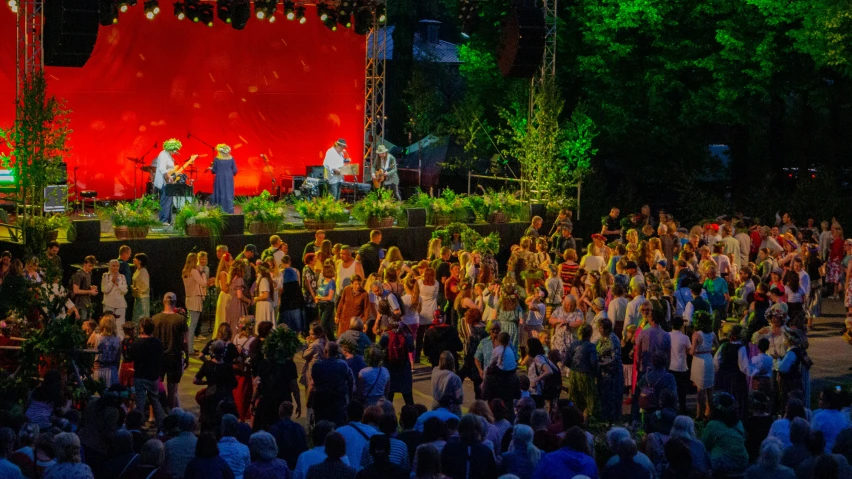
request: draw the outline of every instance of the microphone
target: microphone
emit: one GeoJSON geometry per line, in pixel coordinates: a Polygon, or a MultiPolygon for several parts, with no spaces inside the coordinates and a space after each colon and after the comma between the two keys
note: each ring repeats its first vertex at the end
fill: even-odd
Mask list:
{"type": "Polygon", "coordinates": [[[263,159],[264,159],[265,162],[268,162],[268,157],[267,159],[266,155],[261,153],[259,156],[263,159]]]}
{"type": "Polygon", "coordinates": [[[187,139],[190,139],[191,137],[191,133],[189,130],[187,134],[187,139]]]}

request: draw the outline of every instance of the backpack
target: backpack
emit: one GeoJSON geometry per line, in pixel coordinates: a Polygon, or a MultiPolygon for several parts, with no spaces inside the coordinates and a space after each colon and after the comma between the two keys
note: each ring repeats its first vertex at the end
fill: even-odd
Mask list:
{"type": "Polygon", "coordinates": [[[406,337],[404,334],[393,331],[388,331],[388,338],[389,340],[387,349],[388,365],[399,365],[408,363],[408,350],[406,346],[406,337]]]}
{"type": "Polygon", "coordinates": [[[552,373],[544,379],[542,394],[543,398],[547,400],[554,400],[559,398],[562,390],[562,377],[560,369],[547,358],[545,357],[547,364],[551,369],[552,373]]]}
{"type": "Polygon", "coordinates": [[[393,291],[388,291],[386,296],[382,297],[379,301],[381,306],[387,306],[387,309],[390,313],[393,316],[397,319],[405,315],[405,307],[403,301],[397,293],[393,291]],[[393,295],[399,307],[400,313],[398,317],[393,314],[393,310],[391,309],[389,300],[386,298],[391,295],[393,295]]]}

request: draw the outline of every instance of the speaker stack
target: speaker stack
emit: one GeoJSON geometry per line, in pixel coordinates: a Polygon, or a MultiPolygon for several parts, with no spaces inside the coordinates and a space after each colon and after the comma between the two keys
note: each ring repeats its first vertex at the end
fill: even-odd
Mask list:
{"type": "Polygon", "coordinates": [[[526,2],[517,2],[511,9],[508,15],[504,18],[498,52],[498,63],[502,74],[507,77],[524,78],[532,78],[541,66],[545,49],[546,28],[543,9],[526,2]]]}

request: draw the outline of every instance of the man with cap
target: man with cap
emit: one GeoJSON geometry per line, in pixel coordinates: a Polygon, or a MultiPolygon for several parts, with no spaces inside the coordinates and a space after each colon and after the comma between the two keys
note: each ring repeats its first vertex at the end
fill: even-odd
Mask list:
{"type": "Polygon", "coordinates": [[[564,261],[563,256],[564,252],[568,249],[572,249],[577,250],[576,240],[573,238],[572,234],[573,226],[569,224],[565,224],[560,227],[558,233],[551,238],[552,242],[552,246],[553,260],[556,264],[560,264],[564,261]]]}
{"type": "Polygon", "coordinates": [[[392,191],[397,199],[401,200],[398,188],[399,182],[399,178],[396,158],[390,154],[386,146],[382,144],[378,146],[376,151],[377,157],[371,174],[374,185],[379,181],[381,186],[392,191]]]}
{"type": "Polygon", "coordinates": [[[342,171],[344,164],[349,161],[344,157],[344,152],[347,147],[346,139],[340,138],[332,147],[327,150],[323,164],[325,172],[325,176],[329,186],[329,193],[337,200],[340,196],[340,190],[341,184],[344,180],[344,176],[342,171]]]}
{"type": "Polygon", "coordinates": [[[179,402],[177,388],[182,376],[184,368],[189,363],[189,347],[187,337],[188,327],[186,318],[174,310],[178,299],[174,292],[167,292],[163,298],[163,312],[156,315],[152,318],[154,323],[154,332],[153,336],[161,341],[163,345],[163,373],[167,386],[168,404],[170,408],[179,407],[179,402]]]}
{"type": "Polygon", "coordinates": [[[246,290],[250,289],[255,280],[255,272],[254,263],[257,258],[257,249],[255,245],[251,244],[247,244],[241,253],[237,255],[235,261],[246,261],[244,281],[246,290]]]}

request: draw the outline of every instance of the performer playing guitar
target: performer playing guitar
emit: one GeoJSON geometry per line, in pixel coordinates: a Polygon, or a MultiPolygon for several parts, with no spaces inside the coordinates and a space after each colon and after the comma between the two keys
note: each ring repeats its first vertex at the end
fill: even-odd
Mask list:
{"type": "Polygon", "coordinates": [[[165,225],[171,224],[172,204],[172,197],[165,195],[165,185],[173,180],[176,176],[182,172],[185,167],[193,163],[198,156],[194,154],[187,163],[179,168],[175,168],[174,155],[179,154],[182,144],[178,139],[173,138],[163,142],[163,149],[160,153],[155,161],[156,170],[153,180],[155,191],[159,196],[160,204],[159,220],[165,225]]]}
{"type": "Polygon", "coordinates": [[[190,159],[186,163],[177,168],[170,172],[165,173],[165,180],[167,184],[178,183],[185,169],[192,165],[199,155],[195,154],[190,157],[190,159]]]}
{"type": "Polygon", "coordinates": [[[392,191],[397,199],[401,199],[398,188],[399,178],[397,168],[396,158],[389,154],[389,150],[383,145],[379,145],[376,150],[377,158],[374,163],[374,167],[372,175],[372,182],[375,189],[383,187],[392,191]]]}

